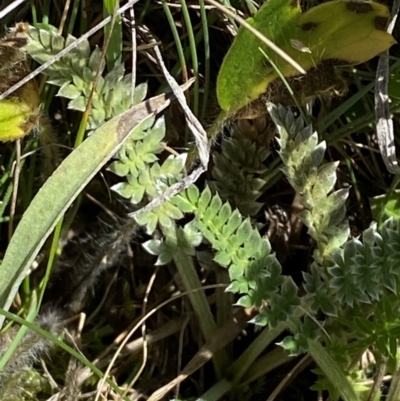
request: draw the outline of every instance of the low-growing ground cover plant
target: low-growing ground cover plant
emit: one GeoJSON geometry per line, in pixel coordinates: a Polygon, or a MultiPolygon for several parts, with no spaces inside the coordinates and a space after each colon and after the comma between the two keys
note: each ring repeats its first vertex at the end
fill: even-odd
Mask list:
{"type": "Polygon", "coordinates": [[[6,400],[90,399],[129,400],[304,400],[398,400],[400,371],[398,351],[400,298],[399,289],[400,233],[396,150],[398,90],[397,30],[394,21],[399,5],[335,0],[317,4],[270,0],[266,2],[166,1],[47,2],[23,6],[9,1],[0,12],[5,36],[0,40],[1,240],[0,290],[2,331],[0,339],[0,398],[6,400]],[[265,36],[258,38],[251,28],[265,36]],[[243,27],[241,17],[249,17],[243,27]]]}

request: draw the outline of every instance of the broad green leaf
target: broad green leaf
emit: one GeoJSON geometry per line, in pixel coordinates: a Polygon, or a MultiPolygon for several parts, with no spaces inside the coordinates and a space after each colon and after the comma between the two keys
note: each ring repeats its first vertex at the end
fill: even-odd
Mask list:
{"type": "MultiPolygon", "coordinates": [[[[268,0],[253,17],[246,21],[258,30],[296,61],[307,71],[316,67],[325,60],[334,60],[339,64],[358,64],[366,61],[386,50],[396,42],[385,30],[389,12],[386,6],[375,2],[334,0],[321,4],[303,13],[293,0],[268,0]]],[[[266,92],[269,84],[278,78],[278,74],[259,49],[261,49],[276,66],[284,77],[292,77],[300,74],[293,66],[276,54],[245,28],[241,28],[224,60],[217,79],[217,93],[218,101],[222,109],[229,114],[233,114],[266,92]]]]}
{"type": "MultiPolygon", "coordinates": [[[[171,98],[164,95],[160,95],[138,105],[106,123],[69,155],[42,187],[25,212],[7,248],[0,270],[0,305],[7,311],[19,287],[40,249],[61,217],[92,178],[118,150],[129,135],[139,124],[150,116],[165,109],[169,104],[171,98]]],[[[0,317],[0,326],[5,318],[0,317]]]]}
{"type": "MultiPolygon", "coordinates": [[[[272,66],[268,64],[258,48],[262,48],[276,64],[278,57],[271,51],[258,39],[244,28],[240,28],[237,36],[223,62],[217,80],[217,95],[219,104],[223,110],[233,112],[238,110],[265,92],[267,85],[275,79],[277,75],[272,66]]],[[[270,0],[252,17],[248,19],[248,23],[259,30],[269,39],[279,45],[286,40],[289,32],[295,29],[296,22],[302,12],[298,6],[292,7],[293,2],[289,0],[270,0]]]]}

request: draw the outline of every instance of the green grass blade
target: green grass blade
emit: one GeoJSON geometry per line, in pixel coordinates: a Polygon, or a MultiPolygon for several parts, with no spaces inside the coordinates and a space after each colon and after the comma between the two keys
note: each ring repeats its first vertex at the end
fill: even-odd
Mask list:
{"type": "Polygon", "coordinates": [[[74,0],[73,4],[71,8],[70,18],[69,21],[67,31],[68,34],[72,34],[72,33],[74,29],[78,13],[81,7],[80,4],[80,0],[74,0]]]}
{"type": "Polygon", "coordinates": [[[196,80],[194,84],[194,94],[193,111],[196,117],[198,116],[199,108],[199,90],[198,61],[195,37],[187,5],[185,0],[181,0],[182,11],[183,17],[185,22],[189,40],[189,44],[191,56],[193,72],[194,76],[196,80]]]}
{"type": "MultiPolygon", "coordinates": [[[[171,29],[172,34],[174,39],[177,51],[177,56],[178,54],[180,68],[182,72],[183,79],[186,80],[188,79],[187,72],[186,60],[182,45],[180,38],[173,16],[169,7],[166,1],[167,0],[163,0],[162,3],[163,8],[171,29]]],[[[171,74],[176,77],[176,71],[171,74]]]]}
{"type": "MultiPolygon", "coordinates": [[[[122,30],[121,17],[116,15],[115,25],[109,24],[104,27],[104,32],[106,39],[110,34],[110,30],[112,27],[111,37],[110,35],[109,44],[106,51],[106,58],[108,71],[110,71],[117,65],[121,64],[122,60],[122,46],[123,42],[122,37],[122,30]]],[[[119,7],[118,0],[103,0],[103,12],[104,18],[112,16],[119,7]]]]}
{"type": "Polygon", "coordinates": [[[347,379],[343,371],[326,351],[321,344],[316,341],[312,340],[308,340],[308,345],[310,354],[314,360],[322,370],[326,376],[337,389],[345,401],[359,401],[359,398],[355,392],[353,388],[347,379]]]}
{"type": "MultiPolygon", "coordinates": [[[[0,360],[0,371],[2,371],[5,367],[8,362],[12,357],[18,346],[22,340],[29,328],[25,325],[21,325],[20,329],[18,331],[13,340],[0,360]]],[[[37,300],[35,294],[34,295],[32,301],[31,307],[25,321],[29,323],[33,322],[37,314],[37,300]]]]}
{"type": "MultiPolygon", "coordinates": [[[[53,342],[53,344],[61,348],[67,352],[74,357],[84,365],[88,367],[95,374],[100,378],[104,377],[104,374],[94,365],[82,354],[78,352],[59,339],[55,336],[39,327],[31,322],[27,321],[16,315],[6,311],[0,308],[0,314],[4,317],[14,321],[19,324],[27,330],[29,329],[32,330],[53,342]]],[[[122,395],[122,392],[114,381],[106,379],[111,388],[118,394],[122,395]]],[[[123,399],[128,400],[127,397],[123,399]]]]}
{"type": "Polygon", "coordinates": [[[205,57],[205,62],[204,85],[204,95],[201,114],[201,119],[204,120],[206,115],[210,89],[210,76],[211,72],[210,67],[210,60],[211,56],[210,51],[210,45],[209,32],[208,21],[205,6],[204,0],[200,0],[200,9],[202,25],[204,43],[205,57]]]}

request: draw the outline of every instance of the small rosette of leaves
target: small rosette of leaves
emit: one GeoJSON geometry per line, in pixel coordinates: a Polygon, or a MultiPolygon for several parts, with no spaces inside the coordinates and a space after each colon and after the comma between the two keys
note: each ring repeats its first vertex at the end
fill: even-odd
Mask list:
{"type": "Polygon", "coordinates": [[[304,209],[297,215],[308,228],[308,232],[317,243],[317,249],[314,253],[314,259],[322,265],[326,259],[347,240],[349,233],[345,203],[348,196],[348,189],[341,189],[337,191],[332,191],[336,182],[336,171],[338,163],[323,163],[326,146],[325,142],[319,142],[318,135],[313,129],[311,125],[306,125],[301,117],[295,118],[293,112],[269,103],[268,108],[271,116],[279,132],[280,155],[285,167],[282,169],[288,180],[297,193],[301,195],[300,201],[304,209]]]}
{"type": "MultiPolygon", "coordinates": [[[[116,184],[111,188],[125,198],[129,199],[132,204],[137,205],[150,201],[162,194],[168,187],[182,178],[186,159],[186,153],[178,156],[171,155],[165,159],[163,163],[159,163],[157,155],[164,150],[160,143],[165,135],[165,121],[163,117],[155,121],[155,117],[151,117],[138,126],[114,158],[118,159],[109,166],[109,170],[122,177],[126,177],[127,181],[116,184]]],[[[135,217],[138,224],[145,226],[148,234],[152,234],[158,224],[167,229],[171,227],[174,220],[181,219],[184,212],[172,202],[166,201],[159,206],[147,212],[142,213],[135,217]]]]}
{"type": "Polygon", "coordinates": [[[354,308],[354,316],[350,319],[342,316],[339,320],[343,325],[347,327],[354,337],[356,336],[359,341],[358,346],[362,351],[373,346],[377,348],[381,354],[389,358],[396,358],[398,353],[398,347],[397,343],[400,335],[400,320],[399,316],[400,310],[400,300],[397,295],[384,296],[380,301],[368,308],[364,308],[358,307],[354,308]]]}
{"type": "Polygon", "coordinates": [[[347,242],[342,249],[336,250],[332,256],[333,265],[328,268],[326,274],[321,274],[321,270],[315,262],[311,266],[310,273],[303,273],[305,283],[304,287],[307,293],[306,297],[313,313],[317,313],[321,309],[327,316],[338,316],[340,307],[346,305],[352,308],[362,308],[363,315],[367,314],[367,307],[372,312],[378,302],[392,294],[398,295],[400,272],[396,267],[400,261],[400,227],[398,222],[388,218],[379,232],[375,224],[363,232],[362,238],[354,238],[347,242]]]}
{"type": "Polygon", "coordinates": [[[222,139],[221,148],[221,152],[214,155],[214,166],[212,172],[212,176],[214,180],[209,182],[210,187],[220,195],[222,199],[229,201],[233,205],[235,205],[244,216],[253,216],[257,214],[263,204],[256,201],[262,193],[261,190],[267,182],[260,177],[267,172],[267,168],[264,163],[270,153],[269,149],[264,146],[260,146],[256,142],[245,135],[246,133],[236,124],[232,130],[231,137],[222,139]]]}
{"type": "MultiPolygon", "coordinates": [[[[47,83],[61,87],[56,95],[70,99],[67,108],[83,112],[86,108],[95,81],[96,84],[92,99],[92,107],[88,123],[88,129],[93,130],[100,126],[106,121],[120,114],[140,102],[145,98],[147,90],[147,84],[141,84],[136,87],[132,97],[131,74],[125,75],[124,65],[118,65],[104,77],[100,76],[96,79],[99,70],[103,70],[104,61],[102,59],[101,50],[97,47],[91,52],[89,41],[84,39],[73,49],[50,66],[43,72],[48,76],[47,83]]],[[[29,55],[40,64],[46,63],[77,39],[69,34],[66,39],[57,33],[57,29],[49,25],[41,24],[39,28],[31,27],[27,49],[29,55]]]]}
{"type": "Polygon", "coordinates": [[[319,275],[319,269],[314,262],[310,273],[304,273],[306,293],[311,294],[311,309],[316,313],[320,308],[325,314],[337,316],[337,305],[347,305],[352,307],[356,304],[368,304],[379,300],[381,296],[389,290],[396,293],[399,275],[393,267],[392,262],[393,258],[400,257],[391,250],[393,246],[400,238],[399,233],[389,226],[393,223],[388,220],[382,228],[382,235],[378,232],[375,225],[364,231],[361,239],[355,238],[347,242],[342,249],[336,250],[332,255],[333,266],[328,268],[328,274],[322,279],[319,275]],[[383,235],[387,241],[382,240],[383,235]]]}
{"type": "MultiPolygon", "coordinates": [[[[398,339],[400,335],[400,298],[398,293],[400,273],[398,267],[400,260],[400,225],[398,220],[387,219],[379,230],[376,223],[363,232],[362,237],[351,239],[333,253],[331,260],[332,264],[325,272],[314,262],[309,273],[303,273],[305,282],[304,287],[306,291],[304,302],[310,306],[311,311],[315,316],[320,310],[329,317],[324,324],[330,337],[326,344],[327,351],[342,368],[355,391],[360,393],[362,399],[366,399],[371,390],[370,386],[365,386],[365,371],[360,371],[352,367],[355,360],[368,349],[373,349],[383,356],[394,361],[398,354],[398,339]],[[347,360],[342,360],[345,355],[347,360]]],[[[328,390],[331,398],[335,400],[340,399],[337,387],[320,370],[315,372],[321,377],[313,388],[317,390],[328,390]]],[[[289,344],[294,351],[299,346],[298,340],[289,344]]]]}

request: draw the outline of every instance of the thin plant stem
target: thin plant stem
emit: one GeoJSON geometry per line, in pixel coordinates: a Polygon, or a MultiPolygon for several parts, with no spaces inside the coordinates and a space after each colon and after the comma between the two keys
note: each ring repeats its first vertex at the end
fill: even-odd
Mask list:
{"type": "Polygon", "coordinates": [[[178,31],[173,17],[170,9],[166,1],[167,0],[162,0],[162,5],[168,21],[170,26],[171,30],[175,43],[177,51],[180,66],[181,66],[183,81],[187,83],[188,79],[187,68],[186,61],[182,45],[178,31]]]}
{"type": "Polygon", "coordinates": [[[77,16],[80,6],[80,0],[74,0],[73,6],[71,8],[71,12],[67,29],[67,33],[71,34],[73,32],[75,25],[77,16]]]}
{"type": "Polygon", "coordinates": [[[16,142],[16,157],[14,173],[13,186],[13,191],[10,210],[10,219],[8,227],[9,242],[12,236],[14,227],[14,220],[16,208],[18,189],[19,180],[21,169],[21,141],[19,138],[16,142]]]}
{"type": "Polygon", "coordinates": [[[200,10],[202,25],[205,56],[204,54],[205,62],[204,89],[204,94],[201,115],[201,119],[204,120],[207,112],[207,108],[209,95],[210,91],[210,59],[211,55],[210,54],[210,48],[208,22],[205,6],[204,0],[200,0],[200,10]]]}
{"type": "Polygon", "coordinates": [[[113,18],[111,24],[104,27],[104,33],[106,38],[106,58],[108,71],[111,71],[116,65],[120,65],[122,61],[122,41],[123,43],[122,33],[121,16],[114,17],[119,6],[119,0],[103,0],[103,13],[104,17],[112,16],[113,18]]]}

